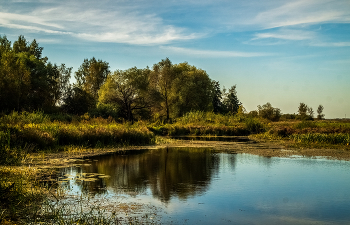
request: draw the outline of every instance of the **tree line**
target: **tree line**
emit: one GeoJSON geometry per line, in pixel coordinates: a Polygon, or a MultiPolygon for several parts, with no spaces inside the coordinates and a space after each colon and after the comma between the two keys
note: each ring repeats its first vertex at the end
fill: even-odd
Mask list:
{"type": "MultiPolygon", "coordinates": [[[[78,69],[74,74],[75,83],[71,83],[72,69],[64,64],[59,65],[50,63],[47,58],[42,55],[43,48],[34,40],[30,43],[21,35],[13,44],[4,36],[0,36],[0,112],[7,113],[14,111],[30,111],[41,110],[48,113],[66,113],[78,115],[82,115],[88,112],[91,116],[118,119],[122,119],[130,121],[150,119],[169,121],[174,118],[180,117],[191,111],[212,111],[216,113],[229,114],[245,113],[242,104],[237,97],[236,84],[228,89],[220,87],[219,82],[210,78],[206,71],[184,62],[174,65],[168,57],[150,67],[142,68],[135,67],[124,70],[110,71],[109,63],[95,58],[85,59],[78,69]]],[[[259,116],[274,121],[278,121],[282,115],[280,109],[272,107],[269,102],[246,114],[253,116],[259,116]]],[[[313,110],[301,102],[298,111],[298,115],[288,114],[291,118],[311,119],[315,116],[313,110]]],[[[319,120],[324,118],[323,107],[321,104],[317,110],[319,120]]]]}
{"type": "Polygon", "coordinates": [[[79,115],[87,113],[96,116],[120,118],[131,121],[143,119],[157,118],[167,120],[181,116],[188,112],[196,110],[203,111],[213,111],[219,113],[237,113],[240,103],[237,97],[236,86],[232,86],[228,91],[221,90],[219,82],[211,79],[205,71],[185,62],[174,64],[167,58],[155,63],[152,68],[147,67],[142,69],[135,67],[125,70],[110,71],[109,63],[96,58],[85,59],[74,75],[75,83],[69,83],[72,76],[72,68],[63,64],[59,65],[50,63],[47,57],[42,56],[43,48],[34,40],[30,43],[21,35],[13,44],[4,36],[0,37],[0,108],[3,113],[8,113],[12,111],[27,111],[42,110],[46,112],[62,112],[79,115]]]}

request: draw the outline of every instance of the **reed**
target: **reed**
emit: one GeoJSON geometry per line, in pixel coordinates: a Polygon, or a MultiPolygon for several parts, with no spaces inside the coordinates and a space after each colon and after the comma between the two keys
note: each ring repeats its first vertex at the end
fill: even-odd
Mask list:
{"type": "Polygon", "coordinates": [[[155,143],[155,135],[147,129],[145,125],[140,124],[136,126],[127,123],[123,124],[119,124],[113,121],[107,119],[95,118],[88,120],[77,121],[70,123],[56,121],[52,122],[45,116],[39,113],[39,115],[25,113],[19,114],[14,112],[10,115],[1,118],[0,133],[0,146],[2,151],[16,150],[22,151],[28,147],[25,146],[32,146],[31,151],[37,151],[42,150],[49,151],[56,150],[66,145],[75,145],[87,147],[110,147],[130,145],[146,145],[155,143]]]}
{"type": "Polygon", "coordinates": [[[151,131],[158,135],[168,135],[172,136],[183,135],[193,135],[200,136],[204,135],[219,136],[245,136],[254,133],[258,133],[263,132],[265,128],[263,124],[259,119],[240,115],[226,115],[216,114],[212,112],[204,112],[197,111],[193,112],[189,112],[182,117],[178,118],[172,123],[165,124],[161,123],[157,123],[149,124],[148,127],[151,131]]]}
{"type": "Polygon", "coordinates": [[[305,144],[314,143],[334,144],[337,145],[339,144],[344,145],[349,145],[350,143],[350,134],[348,133],[334,133],[330,134],[320,133],[309,133],[307,134],[294,134],[290,136],[290,139],[297,142],[302,143],[307,143],[305,144]]]}

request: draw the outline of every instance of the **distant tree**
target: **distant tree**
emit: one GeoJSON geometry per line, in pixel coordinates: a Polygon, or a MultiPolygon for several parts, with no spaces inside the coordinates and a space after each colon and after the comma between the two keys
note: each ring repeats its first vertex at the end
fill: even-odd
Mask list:
{"type": "Polygon", "coordinates": [[[307,110],[309,117],[313,118],[314,116],[314,112],[312,108],[313,107],[308,107],[307,110]]]}
{"type": "Polygon", "coordinates": [[[300,103],[299,107],[298,108],[298,113],[301,117],[305,117],[307,113],[308,110],[308,106],[304,103],[300,103]]]}
{"type": "Polygon", "coordinates": [[[324,119],[325,114],[324,116],[323,112],[324,108],[322,105],[319,105],[317,111],[317,115],[318,113],[317,118],[320,119],[324,119]]]}
{"type": "Polygon", "coordinates": [[[304,120],[313,120],[314,114],[314,112],[312,108],[307,106],[305,103],[300,103],[299,107],[298,108],[298,118],[304,120]]]}
{"type": "Polygon", "coordinates": [[[239,107],[241,104],[239,101],[237,96],[236,85],[235,85],[231,87],[227,93],[225,88],[223,91],[223,104],[225,108],[225,111],[230,113],[234,115],[235,114],[238,112],[239,107]]]}
{"type": "Polygon", "coordinates": [[[84,61],[75,74],[75,77],[77,81],[77,86],[84,90],[85,91],[91,94],[94,98],[96,101],[98,98],[98,92],[100,88],[106,80],[107,76],[110,72],[109,70],[109,66],[107,62],[100,60],[96,60],[94,57],[89,60],[90,59],[84,59],[84,61]]]}
{"type": "Polygon", "coordinates": [[[212,92],[213,100],[212,98],[213,112],[216,113],[222,113],[223,109],[222,108],[222,92],[220,88],[220,85],[218,81],[212,80],[212,88],[213,88],[212,92]]]}
{"type": "Polygon", "coordinates": [[[262,106],[258,105],[258,115],[263,118],[273,121],[278,121],[280,119],[281,115],[280,109],[272,107],[272,106],[269,102],[262,106]]]}

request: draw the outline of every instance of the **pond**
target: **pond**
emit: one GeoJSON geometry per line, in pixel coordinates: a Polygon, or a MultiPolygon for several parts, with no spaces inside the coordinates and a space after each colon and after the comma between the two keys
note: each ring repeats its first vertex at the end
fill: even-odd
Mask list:
{"type": "Polygon", "coordinates": [[[215,151],[209,148],[164,148],[158,149],[127,151],[114,154],[95,157],[82,161],[77,165],[65,169],[61,172],[72,179],[67,182],[61,183],[73,193],[79,194],[88,193],[93,198],[106,201],[133,204],[148,204],[158,211],[152,214],[156,223],[173,224],[350,224],[350,162],[337,160],[316,159],[299,157],[293,158],[275,158],[244,154],[234,154],[215,151]]]}

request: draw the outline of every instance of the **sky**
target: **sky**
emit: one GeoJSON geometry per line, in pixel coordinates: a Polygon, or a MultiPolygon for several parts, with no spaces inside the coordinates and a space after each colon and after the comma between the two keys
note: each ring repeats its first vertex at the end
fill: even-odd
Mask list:
{"type": "Polygon", "coordinates": [[[0,35],[5,36],[13,43],[21,34],[30,42],[34,39],[44,48],[43,55],[48,57],[50,62],[58,64],[62,63],[76,71],[85,59],[94,57],[109,63],[111,71],[136,67],[141,68],[150,67],[167,57],[175,64],[185,62],[205,70],[211,78],[227,88],[236,85],[238,97],[247,111],[256,110],[257,106],[270,102],[273,106],[281,109],[282,113],[297,113],[299,103],[303,102],[316,111],[319,104],[323,105],[326,118],[350,118],[350,0],[344,0],[175,0],[44,0],[0,0],[0,35]]]}

